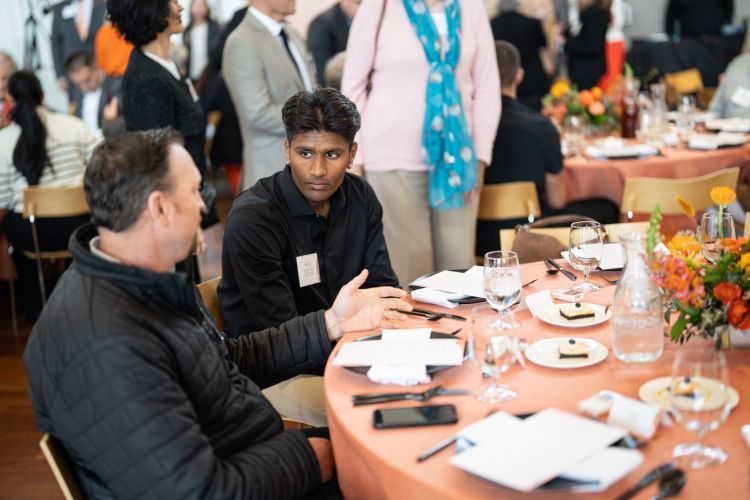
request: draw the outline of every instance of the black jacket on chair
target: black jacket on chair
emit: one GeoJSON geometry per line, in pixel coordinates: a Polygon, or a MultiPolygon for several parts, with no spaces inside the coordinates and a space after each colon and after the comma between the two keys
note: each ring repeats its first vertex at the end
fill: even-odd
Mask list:
{"type": "Polygon", "coordinates": [[[202,175],[205,173],[206,163],[204,148],[205,140],[206,118],[198,102],[193,99],[186,79],[178,80],[165,68],[144,54],[139,47],[132,51],[127,69],[122,81],[122,110],[128,132],[173,126],[184,136],[186,148],[202,175]]]}
{"type": "Polygon", "coordinates": [[[88,250],[91,239],[98,234],[94,225],[81,226],[69,241],[74,262],[58,283],[28,341],[24,355],[37,426],[57,439],[67,452],[87,498],[170,498],[181,499],[298,498],[316,489],[320,483],[320,469],[313,450],[302,431],[283,431],[282,420],[260,390],[323,363],[331,352],[322,311],[295,318],[276,328],[270,328],[236,339],[226,339],[216,329],[194,287],[183,274],[153,272],[104,260],[88,250]]]}

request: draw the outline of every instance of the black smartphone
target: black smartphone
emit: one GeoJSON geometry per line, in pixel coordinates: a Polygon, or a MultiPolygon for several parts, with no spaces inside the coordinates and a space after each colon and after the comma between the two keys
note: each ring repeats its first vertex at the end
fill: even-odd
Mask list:
{"type": "Polygon", "coordinates": [[[401,408],[383,409],[375,410],[373,414],[373,421],[374,427],[378,429],[408,427],[437,425],[457,423],[458,419],[456,408],[453,404],[439,405],[401,408]]]}

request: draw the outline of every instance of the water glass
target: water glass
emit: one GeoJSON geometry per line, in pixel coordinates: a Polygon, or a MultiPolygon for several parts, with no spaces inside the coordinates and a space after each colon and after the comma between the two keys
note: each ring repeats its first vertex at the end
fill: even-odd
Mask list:
{"type": "Polygon", "coordinates": [[[731,409],[727,362],[723,353],[715,351],[712,346],[683,346],[677,353],[673,366],[669,393],[671,410],[677,421],[688,430],[696,433],[696,442],[680,444],[673,448],[672,455],[678,465],[694,469],[707,467],[724,463],[727,458],[726,452],[720,448],[707,446],[701,443],[701,439],[708,431],[717,429],[727,418],[731,409]]]}
{"type": "Polygon", "coordinates": [[[564,138],[567,145],[568,153],[572,155],[580,154],[583,150],[586,143],[582,118],[575,115],[571,115],[566,118],[564,122],[564,138]]]}
{"type": "Polygon", "coordinates": [[[692,131],[695,125],[694,120],[696,109],[696,105],[695,98],[691,95],[683,95],[680,99],[677,105],[676,114],[676,126],[679,132],[684,135],[692,131]]]}
{"type": "Polygon", "coordinates": [[[598,291],[602,286],[589,282],[589,276],[590,272],[597,268],[601,260],[603,251],[603,238],[600,223],[593,221],[579,221],[571,224],[569,239],[569,255],[570,261],[574,268],[584,273],[584,282],[572,288],[579,292],[598,291]]]}
{"type": "Polygon", "coordinates": [[[499,383],[500,375],[506,371],[515,360],[518,347],[518,340],[514,337],[501,334],[491,327],[494,317],[494,310],[486,304],[472,308],[472,325],[471,338],[473,359],[480,365],[483,378],[488,378],[492,381],[481,386],[477,398],[481,401],[492,404],[508,401],[516,397],[518,393],[507,385],[499,383]]]}
{"type": "Polygon", "coordinates": [[[498,313],[497,320],[489,326],[494,330],[503,330],[520,327],[520,323],[516,322],[511,306],[520,298],[521,282],[519,264],[517,254],[511,251],[494,251],[485,253],[483,278],[484,290],[486,299],[498,313]]]}
{"type": "Polygon", "coordinates": [[[712,263],[716,263],[720,256],[720,249],[719,240],[723,238],[735,238],[735,229],[733,219],[729,213],[723,212],[720,221],[718,213],[713,212],[709,212],[702,215],[699,236],[699,242],[701,246],[701,253],[708,262],[712,263]]]}

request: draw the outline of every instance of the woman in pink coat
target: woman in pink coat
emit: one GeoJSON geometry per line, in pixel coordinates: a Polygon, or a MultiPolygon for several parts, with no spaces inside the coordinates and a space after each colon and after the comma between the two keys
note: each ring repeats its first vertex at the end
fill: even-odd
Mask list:
{"type": "Polygon", "coordinates": [[[490,163],[493,143],[500,115],[500,86],[492,32],[481,0],[363,0],[351,27],[341,90],[357,105],[362,117],[362,128],[358,137],[359,148],[356,163],[374,189],[383,207],[383,225],[392,265],[402,285],[426,273],[436,270],[469,267],[474,261],[475,225],[479,194],[486,165],[490,163]]]}

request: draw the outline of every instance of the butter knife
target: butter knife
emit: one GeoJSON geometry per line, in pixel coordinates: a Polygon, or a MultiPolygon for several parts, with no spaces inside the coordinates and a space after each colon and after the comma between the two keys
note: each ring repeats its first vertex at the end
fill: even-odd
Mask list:
{"type": "Polygon", "coordinates": [[[669,463],[658,466],[650,471],[635,485],[627,490],[616,499],[619,500],[628,500],[645,488],[654,482],[658,480],[668,472],[674,469],[675,467],[673,463],[669,463]]]}
{"type": "Polygon", "coordinates": [[[576,281],[577,279],[576,275],[560,266],[556,261],[550,258],[548,258],[544,260],[556,268],[564,275],[568,278],[573,281],[576,281]]]}

